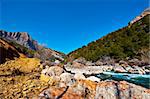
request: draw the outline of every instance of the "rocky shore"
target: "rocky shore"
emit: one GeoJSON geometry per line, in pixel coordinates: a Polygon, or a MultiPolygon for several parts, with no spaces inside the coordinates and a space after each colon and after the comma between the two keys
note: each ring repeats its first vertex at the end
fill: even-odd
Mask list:
{"type": "MultiPolygon", "coordinates": [[[[32,98],[37,99],[111,99],[109,98],[116,99],[129,99],[127,98],[136,99],[149,99],[150,97],[150,89],[146,87],[141,86],[135,83],[135,84],[125,80],[121,80],[107,79],[107,75],[103,75],[107,72],[111,72],[115,70],[116,70],[114,73],[117,72],[116,66],[110,65],[103,65],[97,66],[93,65],[87,65],[87,66],[80,62],[74,61],[76,62],[64,64],[56,64],[52,66],[40,62],[40,60],[33,58],[19,58],[19,59],[8,61],[5,63],[0,65],[0,86],[1,84],[0,91],[0,98],[8,99],[9,98],[14,98],[19,99],[17,98],[28,99],[32,98]],[[104,74],[100,76],[97,75],[102,74],[104,74]]],[[[147,70],[148,72],[149,68],[145,68],[137,66],[144,71],[147,70]]],[[[136,74],[139,75],[147,75],[145,74],[140,74],[140,72],[136,74]]],[[[119,65],[118,68],[120,67],[124,69],[123,66],[119,65]]],[[[120,73],[125,72],[123,70],[118,72],[120,72],[120,73]]],[[[114,76],[110,76],[108,77],[112,77],[114,76]]]]}
{"type": "Polygon", "coordinates": [[[80,80],[82,81],[75,81],[77,82],[73,85],[69,87],[50,87],[44,90],[39,94],[38,98],[43,99],[60,99],[57,97],[61,97],[61,99],[119,99],[129,99],[127,98],[134,99],[149,99],[150,95],[150,90],[147,89],[139,86],[133,85],[135,84],[128,83],[124,81],[119,82],[113,81],[105,81],[97,83],[90,81],[84,80],[80,80]]]}

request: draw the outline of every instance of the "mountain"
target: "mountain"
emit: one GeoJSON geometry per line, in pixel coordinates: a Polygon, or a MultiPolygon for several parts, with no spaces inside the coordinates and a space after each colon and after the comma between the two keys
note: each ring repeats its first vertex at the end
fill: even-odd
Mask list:
{"type": "Polygon", "coordinates": [[[150,10],[148,9],[141,14],[143,15],[139,20],[135,19],[129,23],[133,23],[125,27],[123,27],[123,28],[113,32],[99,39],[88,44],[88,45],[78,49],[68,54],[69,58],[71,59],[75,59],[80,57],[84,57],[86,60],[95,61],[102,59],[105,57],[110,57],[117,60],[129,58],[138,58],[142,60],[147,61],[150,59],[149,54],[150,51],[149,46],[150,35],[149,28],[149,24],[150,10]]]}
{"type": "Polygon", "coordinates": [[[9,32],[2,30],[0,30],[0,38],[8,42],[15,48],[20,52],[22,53],[28,57],[33,57],[41,59],[43,61],[49,60],[52,61],[56,59],[61,60],[59,61],[63,61],[65,56],[66,55],[60,52],[56,51],[53,50],[40,45],[39,45],[37,41],[33,39],[32,38],[27,32],[9,32]]]}
{"type": "Polygon", "coordinates": [[[38,45],[37,41],[33,40],[30,35],[26,32],[8,32],[1,30],[0,31],[0,37],[13,41],[21,45],[23,45],[23,46],[33,50],[38,50],[38,45]]]}

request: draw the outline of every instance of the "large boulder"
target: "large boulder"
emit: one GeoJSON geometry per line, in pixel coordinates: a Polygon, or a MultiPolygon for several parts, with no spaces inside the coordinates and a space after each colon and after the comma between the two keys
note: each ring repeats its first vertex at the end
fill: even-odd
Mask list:
{"type": "Polygon", "coordinates": [[[105,82],[101,82],[97,85],[96,90],[95,99],[119,99],[117,98],[122,99],[149,99],[150,97],[150,90],[142,87],[140,86],[135,85],[124,81],[119,82],[111,81],[103,81],[105,82]]]}
{"type": "Polygon", "coordinates": [[[49,67],[49,69],[48,69],[46,74],[50,76],[59,76],[64,72],[63,68],[62,68],[58,66],[51,66],[53,67],[49,67]]]}
{"type": "Polygon", "coordinates": [[[95,99],[117,99],[117,93],[118,95],[117,90],[118,92],[117,87],[115,84],[116,83],[110,82],[106,82],[104,83],[103,81],[102,83],[98,83],[100,84],[96,87],[96,90],[95,99]]]}
{"type": "Polygon", "coordinates": [[[113,69],[115,72],[119,72],[124,73],[122,72],[127,72],[122,66],[118,65],[113,68],[113,69]]]}
{"type": "Polygon", "coordinates": [[[74,84],[75,80],[73,75],[69,73],[62,73],[60,76],[60,81],[61,83],[65,83],[66,86],[72,86],[70,85],[74,84]]]}
{"type": "Polygon", "coordinates": [[[74,76],[75,79],[78,80],[83,79],[81,80],[85,79],[85,77],[82,73],[76,73],[74,76]]]}

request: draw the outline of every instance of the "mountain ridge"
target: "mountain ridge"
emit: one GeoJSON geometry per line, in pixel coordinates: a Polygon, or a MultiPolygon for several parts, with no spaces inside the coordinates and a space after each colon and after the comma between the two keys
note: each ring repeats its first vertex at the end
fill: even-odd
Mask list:
{"type": "Polygon", "coordinates": [[[37,41],[33,39],[32,38],[27,32],[9,32],[2,30],[0,30],[0,38],[8,42],[13,46],[20,52],[27,56],[28,57],[33,57],[41,59],[43,61],[57,59],[61,61],[63,61],[65,56],[66,55],[62,53],[51,49],[49,48],[47,48],[41,45],[39,45],[37,41]]]}
{"type": "Polygon", "coordinates": [[[37,41],[33,40],[30,35],[26,32],[7,32],[3,30],[0,30],[0,37],[5,38],[9,40],[11,40],[17,42],[17,43],[26,47],[33,50],[38,50],[38,45],[37,41]]]}

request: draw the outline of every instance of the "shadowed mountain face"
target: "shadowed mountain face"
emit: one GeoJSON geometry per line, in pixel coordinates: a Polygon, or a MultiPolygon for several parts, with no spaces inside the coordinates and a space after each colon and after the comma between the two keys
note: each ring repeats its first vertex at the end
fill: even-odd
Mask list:
{"type": "Polygon", "coordinates": [[[20,54],[15,48],[5,41],[1,39],[0,40],[0,64],[4,63],[6,60],[11,59],[11,60],[15,58],[16,56],[17,58],[21,55],[20,54]]]}
{"type": "Polygon", "coordinates": [[[124,59],[128,57],[133,58],[137,58],[142,59],[140,58],[145,57],[145,60],[143,61],[147,60],[146,57],[150,59],[149,55],[150,50],[149,47],[150,34],[149,27],[149,20],[150,14],[148,14],[146,15],[140,19],[139,19],[135,21],[134,19],[134,23],[130,24],[130,25],[118,30],[107,35],[103,37],[98,40],[92,42],[88,44],[88,45],[78,49],[70,53],[69,56],[72,60],[73,57],[73,59],[81,57],[83,57],[87,59],[85,60],[96,61],[105,57],[110,57],[116,59],[124,59]],[[144,51],[144,55],[143,53],[144,51]]]}

